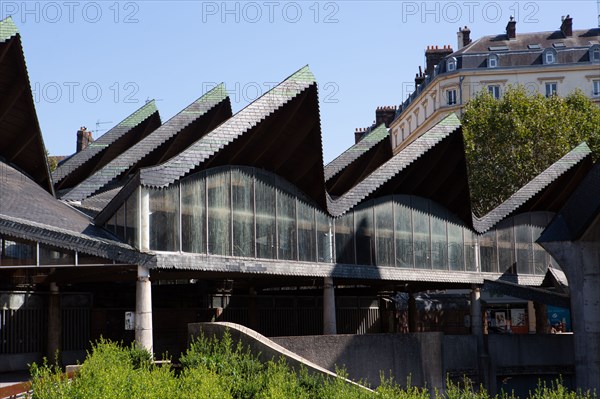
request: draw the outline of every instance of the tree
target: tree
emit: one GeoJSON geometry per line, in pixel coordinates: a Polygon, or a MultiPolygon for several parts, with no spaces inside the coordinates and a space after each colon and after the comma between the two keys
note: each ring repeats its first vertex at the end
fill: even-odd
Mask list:
{"type": "Polygon", "coordinates": [[[584,140],[592,150],[594,159],[600,154],[600,109],[578,89],[564,98],[554,96],[547,98],[538,93],[531,95],[523,86],[510,86],[500,99],[496,100],[485,89],[466,104],[462,122],[473,211],[478,216],[482,216],[500,204],[521,187],[584,140]]]}

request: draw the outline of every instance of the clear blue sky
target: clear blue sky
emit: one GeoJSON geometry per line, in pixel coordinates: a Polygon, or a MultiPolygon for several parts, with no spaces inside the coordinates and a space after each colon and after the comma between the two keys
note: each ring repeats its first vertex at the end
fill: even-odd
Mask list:
{"type": "Polygon", "coordinates": [[[517,33],[559,29],[561,15],[571,14],[575,30],[598,26],[598,1],[451,1],[433,2],[411,1],[266,1],[247,2],[197,1],[4,1],[0,3],[1,18],[12,15],[21,33],[37,111],[46,145],[52,155],[67,155],[75,151],[75,132],[82,124],[95,131],[99,120],[97,137],[143,104],[146,99],[157,99],[163,123],[215,84],[223,81],[231,95],[234,112],[304,65],[309,64],[319,83],[320,106],[325,162],[329,161],[353,143],[354,129],[372,124],[376,106],[399,104],[410,92],[417,66],[424,64],[424,50],[427,45],[455,45],[458,27],[468,25],[474,38],[503,32],[511,14],[517,18],[517,33]]]}

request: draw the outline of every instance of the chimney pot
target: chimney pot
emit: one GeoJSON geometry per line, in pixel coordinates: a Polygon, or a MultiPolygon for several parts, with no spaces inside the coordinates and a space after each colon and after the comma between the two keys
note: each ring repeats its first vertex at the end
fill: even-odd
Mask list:
{"type": "Polygon", "coordinates": [[[569,14],[565,17],[560,18],[562,21],[560,29],[564,36],[567,37],[571,37],[573,33],[572,32],[572,19],[569,14]]]}
{"type": "Polygon", "coordinates": [[[516,21],[515,21],[513,16],[511,16],[506,28],[507,37],[510,39],[515,39],[516,37],[516,21]]]}

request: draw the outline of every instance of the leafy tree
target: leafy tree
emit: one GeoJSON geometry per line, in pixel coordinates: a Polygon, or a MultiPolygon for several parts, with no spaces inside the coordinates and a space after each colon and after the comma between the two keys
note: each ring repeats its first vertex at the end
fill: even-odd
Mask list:
{"type": "Polygon", "coordinates": [[[578,89],[564,98],[554,96],[547,98],[540,94],[531,94],[522,86],[510,86],[500,99],[496,100],[485,90],[468,102],[462,119],[470,187],[474,214],[482,216],[500,204],[521,187],[582,142],[585,141],[591,149],[596,159],[600,153],[600,109],[578,89]]]}

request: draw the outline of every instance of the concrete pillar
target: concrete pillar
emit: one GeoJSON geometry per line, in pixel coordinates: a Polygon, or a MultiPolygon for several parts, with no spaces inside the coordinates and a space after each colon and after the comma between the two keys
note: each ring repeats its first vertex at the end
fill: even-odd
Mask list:
{"type": "Polygon", "coordinates": [[[551,327],[549,324],[547,314],[547,306],[548,305],[536,302],[534,303],[535,323],[535,329],[537,334],[551,334],[551,327]]]}
{"type": "Polygon", "coordinates": [[[417,332],[418,312],[416,304],[416,300],[413,293],[409,293],[408,306],[408,321],[409,333],[413,333],[417,332]]]}
{"type": "Polygon", "coordinates": [[[135,339],[137,344],[141,347],[146,349],[151,353],[153,353],[153,343],[152,314],[151,286],[149,269],[144,266],[138,266],[136,288],[136,303],[135,326],[135,339]]]}
{"type": "Polygon", "coordinates": [[[571,299],[571,317],[574,341],[576,386],[584,390],[590,389],[600,391],[600,241],[565,241],[563,242],[542,242],[541,244],[554,258],[558,262],[568,279],[571,299]]]}
{"type": "Polygon", "coordinates": [[[336,319],[335,295],[334,290],[334,285],[332,277],[324,277],[323,296],[323,335],[330,335],[337,334],[336,319]]]}
{"type": "Polygon", "coordinates": [[[47,346],[47,357],[52,365],[55,360],[60,364],[61,357],[60,353],[62,344],[62,326],[61,307],[60,294],[58,286],[56,283],[52,282],[50,285],[50,292],[48,306],[48,323],[47,346]]]}

